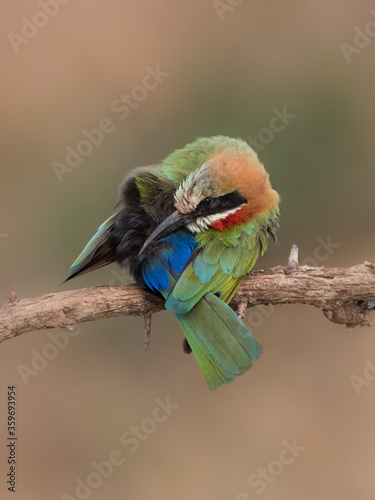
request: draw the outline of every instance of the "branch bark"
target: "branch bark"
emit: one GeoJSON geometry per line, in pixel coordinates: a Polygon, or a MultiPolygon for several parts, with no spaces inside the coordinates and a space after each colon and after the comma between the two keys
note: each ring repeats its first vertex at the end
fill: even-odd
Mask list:
{"type": "MultiPolygon", "coordinates": [[[[375,266],[368,262],[348,268],[318,268],[306,266],[300,267],[298,263],[298,248],[293,246],[287,267],[279,266],[266,270],[253,271],[244,281],[231,303],[231,307],[238,312],[240,317],[244,316],[246,308],[262,304],[309,304],[321,309],[329,320],[349,327],[370,325],[369,311],[375,308],[375,266]]],[[[31,331],[55,328],[64,328],[71,331],[79,323],[119,316],[145,316],[145,348],[149,342],[152,314],[164,309],[162,300],[144,291],[137,285],[126,286],[100,286],[50,294],[35,298],[19,299],[13,288],[8,299],[8,303],[0,308],[0,342],[31,331]]]]}

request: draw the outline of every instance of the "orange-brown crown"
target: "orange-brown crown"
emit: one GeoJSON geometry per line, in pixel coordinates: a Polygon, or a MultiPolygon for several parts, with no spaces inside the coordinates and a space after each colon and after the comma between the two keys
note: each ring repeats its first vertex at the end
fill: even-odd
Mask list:
{"type": "Polygon", "coordinates": [[[269,176],[264,167],[259,161],[256,155],[252,150],[248,151],[247,150],[234,152],[230,151],[225,151],[213,157],[206,162],[207,167],[209,167],[210,184],[213,186],[217,196],[236,190],[237,190],[248,200],[247,204],[243,207],[243,211],[248,218],[252,218],[259,214],[265,213],[272,209],[276,209],[280,200],[279,194],[272,187],[269,178],[269,176]]]}

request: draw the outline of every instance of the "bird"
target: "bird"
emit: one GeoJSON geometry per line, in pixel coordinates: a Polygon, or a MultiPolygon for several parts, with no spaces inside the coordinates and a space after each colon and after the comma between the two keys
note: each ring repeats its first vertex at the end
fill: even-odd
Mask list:
{"type": "Polygon", "coordinates": [[[184,352],[193,353],[209,389],[214,390],[246,372],[262,352],[262,348],[229,305],[244,278],[267,249],[270,235],[276,242],[276,231],[279,225],[279,194],[272,188],[268,174],[256,153],[244,140],[222,136],[197,139],[166,157],[160,164],[135,168],[126,176],[120,189],[119,209],[102,224],[69,269],[65,281],[114,262],[128,269],[134,280],[146,291],[163,299],[166,309],[175,313],[184,335],[184,352]]]}

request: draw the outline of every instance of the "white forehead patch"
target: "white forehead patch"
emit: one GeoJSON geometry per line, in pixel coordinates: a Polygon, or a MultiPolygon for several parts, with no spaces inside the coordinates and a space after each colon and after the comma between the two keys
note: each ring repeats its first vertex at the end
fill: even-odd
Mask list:
{"type": "Polygon", "coordinates": [[[203,164],[200,168],[190,173],[177,190],[174,196],[175,198],[175,206],[181,213],[188,213],[194,210],[202,199],[210,194],[210,187],[209,168],[207,165],[203,164]]]}

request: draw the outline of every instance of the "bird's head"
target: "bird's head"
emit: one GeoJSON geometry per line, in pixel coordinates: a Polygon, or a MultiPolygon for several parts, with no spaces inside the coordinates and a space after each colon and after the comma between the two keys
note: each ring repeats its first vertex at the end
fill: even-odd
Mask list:
{"type": "Polygon", "coordinates": [[[277,208],[279,201],[279,194],[272,189],[268,174],[252,149],[244,142],[236,140],[236,148],[226,148],[208,157],[198,168],[192,170],[178,186],[174,195],[174,205],[176,210],[168,217],[159,224],[143,245],[141,254],[150,243],[184,227],[194,233],[205,231],[209,229],[223,231],[244,223],[277,208]]]}

